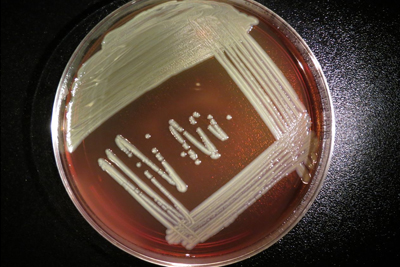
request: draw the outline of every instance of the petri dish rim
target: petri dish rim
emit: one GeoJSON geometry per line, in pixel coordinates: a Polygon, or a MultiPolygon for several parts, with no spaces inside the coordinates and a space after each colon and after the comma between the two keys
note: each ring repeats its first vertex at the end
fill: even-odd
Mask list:
{"type": "Polygon", "coordinates": [[[315,173],[315,177],[312,181],[306,194],[292,214],[279,228],[263,239],[243,249],[224,255],[207,258],[186,258],[180,259],[175,257],[162,255],[137,247],[133,249],[125,245],[109,232],[107,226],[98,221],[95,214],[89,212],[79,197],[79,192],[75,192],[69,181],[68,173],[61,155],[63,154],[62,127],[66,97],[74,75],[77,71],[87,50],[91,44],[122,18],[134,11],[138,11],[147,6],[169,1],[163,0],[140,0],[127,3],[116,9],[102,20],[89,32],[76,49],[69,61],[62,75],[57,90],[54,103],[51,124],[51,133],[54,153],[57,167],[66,190],[71,199],[81,214],[94,229],[107,240],[124,251],[143,260],[156,264],[168,266],[220,266],[238,262],[255,255],[271,246],[285,235],[300,221],[311,206],[320,191],[329,168],[334,143],[335,131],[335,123],[333,107],[327,82],[318,61],[306,43],[294,29],[279,16],[266,7],[252,0],[229,0],[221,1],[244,7],[260,17],[264,18],[281,31],[295,46],[311,70],[321,96],[323,122],[322,129],[323,140],[319,165],[315,173]]]}

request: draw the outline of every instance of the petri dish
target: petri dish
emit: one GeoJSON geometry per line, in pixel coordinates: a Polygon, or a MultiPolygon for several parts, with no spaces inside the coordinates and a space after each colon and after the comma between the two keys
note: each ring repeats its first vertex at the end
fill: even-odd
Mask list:
{"type": "Polygon", "coordinates": [[[268,248],[291,230],[307,211],[321,188],[328,169],[334,140],[334,116],[327,83],[318,62],[304,41],[284,20],[267,8],[255,2],[246,0],[206,1],[202,0],[180,1],[143,0],[126,3],[110,14],[91,30],[74,52],[60,80],[54,103],[52,121],[52,138],[56,161],[63,184],[80,213],[102,236],[124,251],[146,261],[160,265],[219,266],[240,261],[268,248]]]}

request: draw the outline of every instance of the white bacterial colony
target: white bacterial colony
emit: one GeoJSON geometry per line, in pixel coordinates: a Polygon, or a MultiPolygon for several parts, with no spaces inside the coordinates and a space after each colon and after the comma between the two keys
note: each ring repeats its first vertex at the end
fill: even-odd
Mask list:
{"type": "MultiPolygon", "coordinates": [[[[196,165],[200,165],[201,161],[197,153],[192,149],[190,143],[203,153],[213,159],[217,159],[221,157],[215,145],[211,141],[205,132],[199,127],[196,128],[196,131],[200,138],[199,140],[188,132],[178,124],[175,120],[171,119],[169,122],[169,128],[170,132],[174,137],[181,145],[184,150],[181,154],[182,158],[188,155],[194,161],[196,165]]],[[[210,122],[207,128],[213,135],[222,141],[226,141],[229,137],[218,124],[211,114],[207,116],[210,122]]],[[[199,118],[200,114],[198,112],[194,112],[192,116],[189,117],[189,122],[193,125],[198,123],[194,118],[199,118]]]]}
{"type": "MultiPolygon", "coordinates": [[[[156,148],[152,150],[155,159],[164,167],[163,171],[124,137],[117,136],[115,142],[129,157],[136,156],[147,168],[144,174],[162,195],[153,190],[134,173],[110,150],[106,150],[107,159],[98,159],[99,166],[117,182],[156,219],[166,227],[166,240],[171,244],[180,244],[189,250],[227,227],[244,211],[281,179],[295,170],[304,181],[308,183],[309,175],[307,169],[310,141],[310,119],[305,108],[284,76],[268,55],[248,33],[258,22],[256,18],[241,13],[227,4],[208,1],[173,1],[162,4],[143,12],[121,27],[108,33],[102,44],[102,49],[83,65],[73,86],[72,97],[67,113],[67,145],[71,153],[86,136],[114,114],[146,92],[153,89],[172,76],[190,68],[207,59],[214,57],[223,67],[252,105],[273,135],[276,141],[226,184],[190,212],[154,177],[163,179],[183,193],[187,190],[187,185],[156,148]]],[[[168,122],[170,132],[184,149],[178,156],[191,158],[197,165],[201,163],[198,155],[191,146],[213,159],[221,157],[215,145],[199,126],[196,130],[200,140],[189,133],[173,119],[168,122]]],[[[212,115],[208,115],[208,130],[221,141],[229,141],[229,136],[218,124],[212,115]]],[[[196,111],[189,118],[190,124],[195,126],[200,115],[196,111]]],[[[231,120],[233,116],[227,115],[226,119],[231,120]]]]}
{"type": "MultiPolygon", "coordinates": [[[[215,160],[221,156],[215,146],[204,132],[199,126],[196,130],[203,143],[203,145],[195,138],[190,134],[188,133],[173,120],[170,120],[170,132],[181,145],[186,150],[180,153],[182,158],[189,154],[189,157],[194,161],[196,165],[200,165],[201,161],[199,157],[195,151],[191,149],[191,147],[186,140],[182,137],[181,133],[188,138],[190,142],[202,152],[206,155],[215,160]]],[[[211,114],[206,117],[211,121],[207,128],[213,135],[222,141],[226,141],[229,137],[222,129],[215,120],[211,114]]],[[[189,122],[193,125],[198,123],[195,119],[201,116],[199,112],[194,112],[192,116],[189,117],[189,122]]]]}
{"type": "MultiPolygon", "coordinates": [[[[155,172],[163,178],[170,184],[176,186],[179,192],[184,192],[187,190],[187,186],[182,180],[179,176],[163,157],[157,148],[153,148],[152,151],[156,158],[162,165],[164,167],[164,171],[162,170],[148,158],[138,149],[126,139],[122,136],[118,135],[115,140],[115,142],[120,149],[124,152],[130,157],[135,156],[138,158],[155,172]]],[[[110,157],[108,158],[113,161],[110,157]]]]}
{"type": "Polygon", "coordinates": [[[113,115],[149,90],[151,90],[173,76],[223,52],[227,45],[233,45],[237,40],[232,39],[230,33],[224,31],[222,23],[229,21],[231,28],[235,28],[244,34],[259,21],[254,18],[244,15],[227,5],[204,1],[194,1],[173,1],[162,4],[141,13],[122,26],[108,33],[102,42],[101,49],[82,65],[72,86],[71,99],[67,107],[66,116],[66,141],[69,152],[73,152],[82,140],[113,115]]]}

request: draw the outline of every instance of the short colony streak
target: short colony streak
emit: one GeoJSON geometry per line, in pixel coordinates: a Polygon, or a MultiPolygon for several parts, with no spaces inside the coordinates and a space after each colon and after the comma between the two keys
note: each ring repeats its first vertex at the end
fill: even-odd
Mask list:
{"type": "MultiPolygon", "coordinates": [[[[208,1],[171,1],[157,6],[141,13],[122,26],[108,33],[102,43],[101,50],[82,65],[73,85],[71,101],[67,107],[66,139],[68,149],[71,153],[94,130],[128,104],[173,76],[182,72],[210,58],[215,58],[241,90],[275,138],[275,142],[228,182],[190,212],[146,169],[145,174],[159,192],[152,189],[136,175],[110,150],[106,150],[107,159],[100,158],[97,163],[106,172],[155,218],[167,228],[166,240],[171,244],[182,244],[188,251],[231,224],[238,216],[282,178],[295,170],[306,184],[310,178],[306,166],[309,162],[309,149],[312,136],[310,132],[310,116],[287,80],[268,55],[248,33],[258,23],[257,19],[239,12],[227,4],[208,1]],[[166,197],[172,204],[167,202],[160,194],[166,197]],[[80,112],[80,116],[73,115],[80,112]]],[[[182,193],[186,191],[185,179],[179,176],[155,147],[153,154],[156,160],[164,167],[163,171],[123,136],[118,135],[115,140],[118,147],[128,155],[135,155],[157,175],[182,193]]],[[[205,131],[198,127],[196,131],[200,138],[189,135],[172,117],[169,122],[169,131],[185,150],[180,156],[191,155],[197,166],[201,163],[190,147],[189,143],[214,160],[220,157],[216,146],[209,140],[205,131]]],[[[228,140],[229,136],[210,115],[208,131],[222,141],[228,140]]],[[[200,114],[196,111],[189,118],[190,124],[195,125],[200,114]]],[[[229,114],[227,120],[233,119],[229,114]]]]}

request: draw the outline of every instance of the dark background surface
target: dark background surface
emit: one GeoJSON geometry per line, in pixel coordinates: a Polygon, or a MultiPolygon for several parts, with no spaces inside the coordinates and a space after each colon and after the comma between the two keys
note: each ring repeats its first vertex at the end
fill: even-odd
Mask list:
{"type": "MultiPolygon", "coordinates": [[[[400,10],[396,1],[312,1],[270,0],[262,2],[288,22],[304,38],[319,61],[329,84],[336,114],[336,140],[330,170],[321,192],[307,214],[289,234],[269,249],[235,266],[359,266],[374,263],[387,263],[400,258],[400,96],[400,10]]],[[[86,222],[72,204],[59,178],[53,155],[50,134],[50,120],[53,101],[60,76],[72,52],[87,32],[109,11],[118,5],[109,5],[110,1],[93,0],[47,1],[1,1],[1,8],[1,142],[1,260],[3,266],[152,266],[120,251],[96,233],[86,222]]]]}

